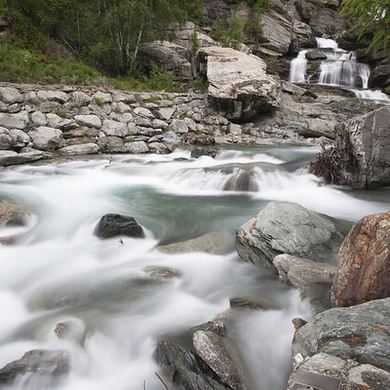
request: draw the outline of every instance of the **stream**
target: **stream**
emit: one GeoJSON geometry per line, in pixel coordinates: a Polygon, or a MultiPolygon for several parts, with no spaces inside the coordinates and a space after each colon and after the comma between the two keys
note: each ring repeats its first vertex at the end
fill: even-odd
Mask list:
{"type": "MultiPolygon", "coordinates": [[[[21,235],[14,245],[0,246],[0,367],[19,358],[26,352],[33,349],[67,350],[72,358],[71,375],[61,386],[60,390],[160,390],[164,388],[154,373],[159,370],[153,358],[156,342],[160,336],[177,333],[210,320],[228,309],[230,296],[247,296],[272,299],[281,310],[255,311],[238,311],[227,334],[239,352],[246,369],[251,390],[285,390],[291,362],[291,341],[294,331],[291,321],[294,317],[310,318],[312,311],[306,302],[301,302],[298,293],[276,279],[270,272],[241,261],[235,252],[222,256],[200,253],[162,254],[154,248],[160,243],[167,244],[194,238],[209,232],[224,230],[234,236],[235,229],[253,216],[271,200],[294,202],[321,213],[353,222],[368,214],[386,211],[389,206],[390,189],[366,192],[326,185],[318,179],[305,173],[305,167],[316,152],[317,148],[277,147],[237,148],[227,147],[220,150],[215,159],[208,156],[191,159],[189,150],[179,149],[169,155],[120,155],[87,159],[73,159],[0,169],[0,198],[29,206],[34,214],[26,228],[0,230],[0,238],[16,233],[21,235]],[[100,240],[93,236],[94,227],[101,216],[107,213],[118,213],[133,216],[146,230],[146,239],[100,240]],[[73,321],[75,331],[86,335],[82,341],[73,339],[58,339],[53,331],[57,323],[66,320],[73,321]],[[163,280],[153,277],[145,272],[147,266],[173,267],[181,277],[163,280]]],[[[42,383],[29,384],[28,390],[43,389],[42,383]]],[[[13,385],[12,390],[28,388],[22,383],[13,385]]]]}

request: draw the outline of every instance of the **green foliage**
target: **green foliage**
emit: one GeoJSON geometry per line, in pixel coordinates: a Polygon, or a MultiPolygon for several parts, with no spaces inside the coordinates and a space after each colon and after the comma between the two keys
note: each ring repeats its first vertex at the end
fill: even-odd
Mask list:
{"type": "Polygon", "coordinates": [[[262,40],[263,36],[263,32],[261,23],[257,20],[255,19],[251,19],[246,22],[244,30],[246,35],[249,37],[253,38],[256,42],[260,42],[262,40]]]}
{"type": "MultiPolygon", "coordinates": [[[[257,12],[264,12],[268,10],[269,8],[269,0],[245,0],[245,1],[249,7],[253,10],[257,12]]],[[[238,4],[242,2],[242,0],[226,0],[224,1],[228,4],[238,4]]]]}
{"type": "Polygon", "coordinates": [[[196,27],[191,35],[190,39],[191,43],[191,54],[194,56],[198,55],[199,47],[198,33],[196,27]]]}
{"type": "Polygon", "coordinates": [[[375,52],[382,51],[389,53],[390,45],[390,0],[344,0],[342,4],[342,14],[354,20],[354,30],[358,32],[360,38],[367,33],[373,36],[369,49],[370,51],[375,52]]]}
{"type": "Polygon", "coordinates": [[[218,18],[215,25],[215,30],[213,34],[213,38],[221,43],[224,47],[230,47],[234,49],[239,50],[241,44],[244,40],[244,30],[246,25],[245,21],[242,17],[235,13],[233,13],[226,21],[225,23],[218,18]]]}

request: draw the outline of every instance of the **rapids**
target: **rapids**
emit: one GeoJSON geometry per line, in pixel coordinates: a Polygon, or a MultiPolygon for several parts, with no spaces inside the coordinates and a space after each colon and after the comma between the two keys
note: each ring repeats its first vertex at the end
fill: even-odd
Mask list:
{"type": "MultiPolygon", "coordinates": [[[[0,198],[27,205],[35,215],[24,230],[1,229],[0,237],[18,233],[20,237],[14,245],[0,246],[0,367],[19,358],[27,351],[38,348],[70,351],[72,362],[71,374],[60,390],[162,390],[162,384],[154,375],[158,369],[153,358],[155,342],[160,336],[175,333],[210,320],[229,308],[229,296],[255,296],[268,298],[278,303],[281,309],[237,314],[228,335],[241,354],[252,390],[283,390],[289,372],[291,339],[293,334],[292,319],[298,316],[308,319],[311,310],[307,303],[301,302],[297,294],[266,271],[240,261],[235,253],[224,256],[196,253],[169,255],[160,253],[154,249],[157,244],[189,239],[211,231],[227,230],[233,235],[236,228],[258,212],[270,200],[296,202],[313,210],[354,222],[364,215],[387,210],[389,190],[366,193],[327,185],[305,173],[303,168],[317,150],[313,148],[268,148],[223,149],[215,159],[206,156],[191,160],[189,150],[177,150],[172,155],[118,156],[84,160],[77,159],[0,169],[0,198]],[[101,241],[91,234],[98,218],[107,213],[120,213],[133,216],[147,230],[147,239],[130,239],[101,241]],[[65,320],[73,321],[84,336],[76,340],[57,339],[53,331],[56,323],[65,320]],[[150,265],[168,266],[180,271],[181,278],[161,280],[149,276],[143,269],[150,265]]],[[[42,390],[42,385],[37,383],[28,390],[42,390]]],[[[21,384],[13,386],[11,390],[28,388],[21,384]]]]}

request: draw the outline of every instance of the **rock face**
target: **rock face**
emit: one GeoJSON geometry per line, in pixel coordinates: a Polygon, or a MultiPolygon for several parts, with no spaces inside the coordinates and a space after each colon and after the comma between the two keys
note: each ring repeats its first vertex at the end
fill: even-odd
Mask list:
{"type": "Polygon", "coordinates": [[[20,382],[22,384],[22,388],[31,388],[37,385],[42,389],[51,389],[58,385],[63,377],[69,373],[70,365],[70,360],[68,354],[63,351],[32,350],[28,352],[20,359],[8,364],[0,370],[0,386],[10,385],[20,382]]]}
{"type": "Polygon", "coordinates": [[[307,258],[322,262],[331,260],[341,244],[346,234],[342,227],[329,217],[315,213],[297,204],[271,202],[253,218],[239,228],[237,232],[236,248],[239,255],[243,260],[257,265],[274,267],[273,260],[278,254],[288,254],[299,257],[307,258]]]}
{"type": "Polygon", "coordinates": [[[336,267],[328,264],[325,264],[284,254],[276,256],[273,263],[279,273],[279,278],[299,290],[301,297],[308,299],[317,312],[321,312],[331,307],[331,299],[330,294],[332,282],[336,271],[336,267]]]}
{"type": "Polygon", "coordinates": [[[326,149],[312,162],[310,169],[311,173],[324,177],[327,181],[339,184],[344,184],[360,188],[368,188],[384,186],[390,184],[390,135],[389,131],[390,115],[390,107],[385,106],[365,115],[357,116],[341,125],[336,128],[336,140],[334,146],[326,149]]]}
{"type": "Polygon", "coordinates": [[[120,236],[125,236],[137,238],[143,238],[145,234],[142,227],[138,224],[134,218],[126,216],[115,214],[107,214],[101,218],[96,226],[94,231],[94,235],[102,239],[108,239],[120,236]]]}
{"type": "Polygon", "coordinates": [[[335,308],[319,314],[311,321],[299,329],[295,334],[293,342],[293,353],[295,364],[295,372],[292,377],[300,370],[315,373],[326,373],[340,379],[342,389],[387,389],[390,376],[390,334],[389,330],[390,322],[390,298],[378,300],[347,308],[335,308]],[[368,385],[364,387],[357,386],[359,382],[368,385]]]}
{"type": "Polygon", "coordinates": [[[389,64],[385,64],[377,66],[372,72],[369,80],[369,84],[371,88],[381,88],[386,89],[384,88],[390,87],[390,62],[389,64]]]}
{"type": "Polygon", "coordinates": [[[339,254],[339,261],[337,273],[333,286],[335,301],[337,306],[349,306],[377,299],[390,297],[390,212],[366,217],[353,227],[341,246],[339,254]]]}
{"type": "Polygon", "coordinates": [[[228,119],[245,122],[252,119],[262,112],[271,111],[280,106],[280,80],[277,78],[266,73],[266,63],[258,57],[240,52],[229,48],[213,47],[201,49],[200,54],[202,60],[205,64],[207,77],[209,83],[208,96],[215,106],[225,114],[228,119]]]}

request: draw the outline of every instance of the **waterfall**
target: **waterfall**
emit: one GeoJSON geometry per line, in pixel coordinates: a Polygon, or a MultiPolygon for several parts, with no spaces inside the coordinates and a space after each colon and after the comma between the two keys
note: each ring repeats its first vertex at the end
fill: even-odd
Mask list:
{"type": "MultiPolygon", "coordinates": [[[[355,94],[359,99],[372,100],[390,104],[390,98],[384,93],[379,90],[369,90],[368,85],[371,72],[369,65],[357,62],[356,53],[352,51],[348,52],[339,48],[337,42],[331,39],[325,38],[316,38],[317,44],[317,49],[307,49],[300,51],[297,57],[291,61],[289,81],[293,83],[307,83],[308,53],[315,50],[322,49],[321,52],[326,55],[326,59],[321,62],[319,69],[317,82],[320,85],[328,85],[333,87],[337,87],[349,90],[355,94]]],[[[310,81],[313,76],[309,76],[310,81]]]]}
{"type": "Polygon", "coordinates": [[[303,83],[306,81],[306,77],[307,65],[308,61],[306,57],[306,52],[307,54],[308,50],[304,50],[299,52],[298,56],[296,59],[292,60],[291,65],[289,81],[293,83],[303,83]]]}

